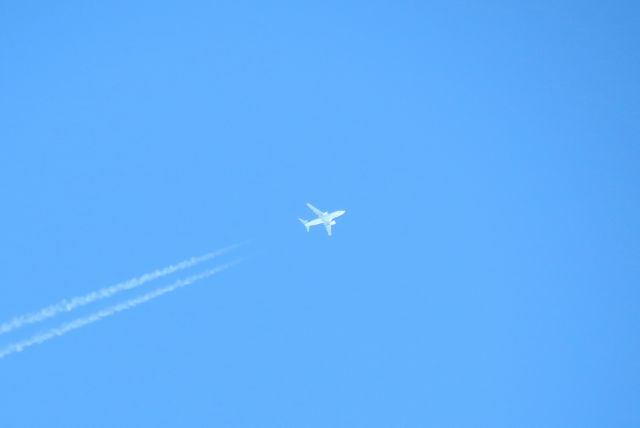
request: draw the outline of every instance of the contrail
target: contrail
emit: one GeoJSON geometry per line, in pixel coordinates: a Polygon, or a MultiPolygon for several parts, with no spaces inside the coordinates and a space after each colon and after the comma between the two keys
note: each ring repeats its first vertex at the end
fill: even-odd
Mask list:
{"type": "Polygon", "coordinates": [[[224,254],[242,245],[243,244],[234,244],[223,249],[188,259],[173,265],[153,271],[117,284],[91,292],[85,295],[74,297],[69,300],[65,299],[55,304],[43,308],[35,312],[17,316],[10,320],[0,325],[0,335],[4,334],[19,328],[25,325],[36,323],[55,316],[62,312],[69,312],[81,306],[86,305],[95,301],[110,297],[120,292],[138,287],[148,282],[191,267],[203,262],[224,254]]]}
{"type": "Polygon", "coordinates": [[[34,346],[63,335],[69,332],[111,316],[117,313],[136,307],[136,306],[178,289],[189,285],[199,280],[204,279],[229,268],[240,262],[240,259],[193,276],[177,281],[172,284],[155,290],[145,294],[99,311],[86,317],[80,318],[51,329],[47,332],[36,335],[29,339],[18,342],[8,345],[0,350],[0,359],[14,353],[20,352],[29,347],[34,346]]]}

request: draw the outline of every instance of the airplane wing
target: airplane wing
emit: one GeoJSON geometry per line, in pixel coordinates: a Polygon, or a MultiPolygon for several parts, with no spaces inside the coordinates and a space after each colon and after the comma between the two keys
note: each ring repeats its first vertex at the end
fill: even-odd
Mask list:
{"type": "Polygon", "coordinates": [[[324,213],[309,203],[305,204],[318,216],[321,217],[323,214],[324,213]]]}
{"type": "Polygon", "coordinates": [[[332,234],[332,223],[330,222],[326,222],[328,223],[324,223],[326,230],[329,236],[333,235],[332,234]]]}

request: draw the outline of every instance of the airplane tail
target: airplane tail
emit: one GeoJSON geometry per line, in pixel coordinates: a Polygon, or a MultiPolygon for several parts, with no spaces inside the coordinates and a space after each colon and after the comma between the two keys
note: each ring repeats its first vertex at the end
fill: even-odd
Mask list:
{"type": "Polygon", "coordinates": [[[310,225],[309,227],[308,222],[303,219],[299,218],[299,220],[305,227],[307,231],[308,233],[310,229],[310,225]]]}

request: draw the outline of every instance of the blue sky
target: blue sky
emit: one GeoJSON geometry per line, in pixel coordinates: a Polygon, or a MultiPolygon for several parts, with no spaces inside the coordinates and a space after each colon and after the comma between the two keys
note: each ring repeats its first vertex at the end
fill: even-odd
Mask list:
{"type": "MultiPolygon", "coordinates": [[[[247,257],[241,265],[149,303],[0,360],[0,425],[4,427],[222,426],[229,427],[636,427],[640,425],[640,261],[640,124],[639,8],[636,2],[315,2],[64,2],[26,1],[0,5],[0,228],[0,321],[242,240],[250,243],[219,261],[247,257]],[[306,234],[296,217],[309,217],[306,201],[326,210],[346,209],[329,239],[319,227],[306,234]]],[[[217,260],[130,293],[0,337],[2,346],[215,265],[217,260]]]]}

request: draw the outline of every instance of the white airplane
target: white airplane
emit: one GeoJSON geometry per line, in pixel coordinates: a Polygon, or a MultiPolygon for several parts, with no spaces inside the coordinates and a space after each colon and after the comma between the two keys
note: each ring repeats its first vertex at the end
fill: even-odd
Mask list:
{"type": "Polygon", "coordinates": [[[347,211],[343,210],[335,211],[330,213],[328,212],[323,212],[315,207],[309,203],[305,204],[319,217],[309,221],[299,218],[300,222],[306,227],[307,232],[309,231],[311,226],[319,225],[323,223],[329,236],[333,235],[332,234],[332,226],[336,224],[335,218],[343,215],[347,211]]]}

